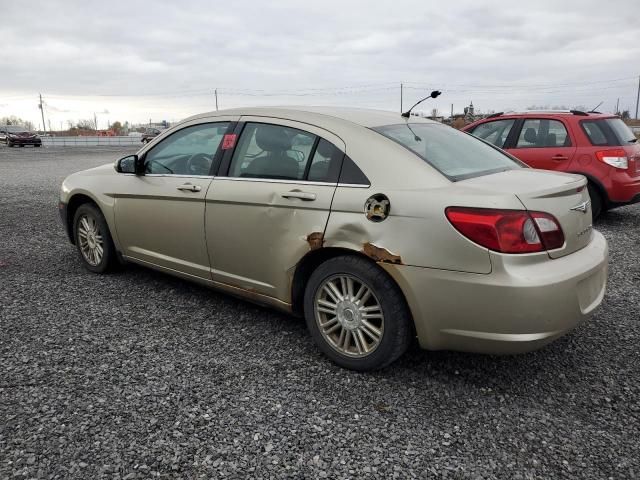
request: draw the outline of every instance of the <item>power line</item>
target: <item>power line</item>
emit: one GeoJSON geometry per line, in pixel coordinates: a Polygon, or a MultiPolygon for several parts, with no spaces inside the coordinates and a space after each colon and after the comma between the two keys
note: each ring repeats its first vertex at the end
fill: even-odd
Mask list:
{"type": "MultiPolygon", "coordinates": [[[[592,85],[607,83],[625,82],[636,77],[625,77],[621,78],[586,82],[534,84],[480,84],[440,82],[403,82],[402,89],[421,90],[432,88],[436,86],[444,90],[448,93],[467,93],[478,94],[483,92],[490,93],[521,92],[525,90],[529,92],[536,91],[543,93],[561,93],[566,90],[587,89],[593,89],[592,85]]],[[[217,87],[218,94],[223,91],[228,95],[256,97],[272,97],[276,96],[305,97],[337,96],[372,93],[394,90],[398,84],[394,82],[379,82],[366,84],[342,86],[280,90],[254,89],[231,87],[227,88],[217,87]]],[[[169,92],[114,94],[97,93],[93,94],[69,94],[51,93],[47,96],[54,99],[111,98],[167,98],[204,97],[210,95],[211,90],[204,88],[169,92]]],[[[25,96],[16,95],[3,97],[3,100],[30,98],[25,96]]],[[[604,89],[622,88],[624,85],[610,85],[597,88],[604,89]]]]}

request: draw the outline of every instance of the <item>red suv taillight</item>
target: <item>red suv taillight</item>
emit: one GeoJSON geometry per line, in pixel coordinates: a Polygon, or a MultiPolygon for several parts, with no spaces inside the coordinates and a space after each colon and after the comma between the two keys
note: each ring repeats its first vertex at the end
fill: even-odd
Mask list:
{"type": "Polygon", "coordinates": [[[609,149],[607,150],[597,151],[595,154],[598,160],[603,162],[616,168],[623,169],[628,169],[628,159],[626,151],[623,149],[609,149]]]}
{"type": "Polygon", "coordinates": [[[489,249],[503,253],[528,253],[554,249],[562,247],[564,243],[564,235],[556,218],[552,215],[542,212],[535,212],[464,207],[447,207],[445,212],[448,219],[455,228],[467,238],[489,249]]]}

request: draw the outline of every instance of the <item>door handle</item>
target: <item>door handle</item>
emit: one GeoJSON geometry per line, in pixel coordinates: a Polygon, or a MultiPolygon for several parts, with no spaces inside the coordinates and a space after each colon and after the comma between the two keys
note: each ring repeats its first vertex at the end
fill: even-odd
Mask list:
{"type": "Polygon", "coordinates": [[[178,190],[184,191],[197,192],[201,191],[201,187],[199,185],[195,185],[188,183],[187,183],[177,187],[178,190]]]}
{"type": "Polygon", "coordinates": [[[559,154],[552,157],[552,160],[559,161],[563,161],[568,160],[568,157],[560,154],[559,154]]]}
{"type": "Polygon", "coordinates": [[[317,198],[315,193],[299,191],[300,190],[293,190],[288,192],[280,194],[282,197],[287,199],[292,198],[297,198],[306,201],[313,201],[317,198]]]}

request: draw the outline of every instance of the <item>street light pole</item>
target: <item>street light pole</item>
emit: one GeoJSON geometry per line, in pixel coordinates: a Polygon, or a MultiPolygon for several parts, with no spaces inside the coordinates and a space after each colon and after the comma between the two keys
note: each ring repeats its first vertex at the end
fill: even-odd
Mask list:
{"type": "Polygon", "coordinates": [[[44,110],[43,105],[42,96],[43,95],[39,94],[39,101],[40,99],[39,107],[41,111],[42,121],[43,133],[46,134],[46,128],[44,116],[44,110]]]}

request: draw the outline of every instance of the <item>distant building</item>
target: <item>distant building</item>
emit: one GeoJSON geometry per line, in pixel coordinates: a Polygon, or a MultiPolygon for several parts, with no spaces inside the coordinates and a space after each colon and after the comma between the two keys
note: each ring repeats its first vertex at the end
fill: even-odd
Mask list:
{"type": "Polygon", "coordinates": [[[466,117],[470,117],[473,118],[474,116],[474,107],[472,101],[471,101],[469,106],[464,108],[464,114],[466,117]]]}

